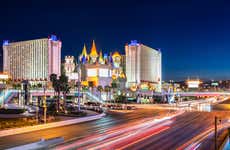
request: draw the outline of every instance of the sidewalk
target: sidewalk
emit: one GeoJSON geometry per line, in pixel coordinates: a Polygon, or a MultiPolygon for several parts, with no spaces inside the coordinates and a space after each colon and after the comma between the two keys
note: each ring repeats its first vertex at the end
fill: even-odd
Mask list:
{"type": "Polygon", "coordinates": [[[74,119],[67,120],[56,122],[55,122],[44,124],[32,126],[17,128],[13,129],[9,129],[0,131],[0,137],[2,137],[12,135],[25,133],[35,131],[46,129],[58,127],[74,124],[90,121],[94,120],[99,119],[105,116],[105,114],[104,113],[95,115],[91,112],[91,114],[85,117],[78,118],[74,119]]]}

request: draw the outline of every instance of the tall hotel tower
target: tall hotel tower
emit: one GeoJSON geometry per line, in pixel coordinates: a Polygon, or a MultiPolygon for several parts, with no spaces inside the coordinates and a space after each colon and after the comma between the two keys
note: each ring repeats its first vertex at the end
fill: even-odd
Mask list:
{"type": "Polygon", "coordinates": [[[159,51],[139,43],[136,42],[138,41],[131,41],[131,43],[126,45],[125,47],[126,59],[126,69],[127,83],[127,87],[136,86],[141,86],[141,84],[147,84],[153,86],[156,92],[161,92],[161,81],[162,75],[161,52],[159,51]]]}
{"type": "Polygon", "coordinates": [[[25,80],[34,81],[49,80],[49,78],[50,74],[54,73],[58,75],[59,76],[61,72],[61,48],[62,44],[61,41],[57,40],[57,38],[55,35],[51,35],[51,37],[47,38],[38,39],[18,42],[14,42],[10,43],[8,41],[4,41],[3,44],[3,71],[8,73],[14,81],[15,80],[25,80]]]}

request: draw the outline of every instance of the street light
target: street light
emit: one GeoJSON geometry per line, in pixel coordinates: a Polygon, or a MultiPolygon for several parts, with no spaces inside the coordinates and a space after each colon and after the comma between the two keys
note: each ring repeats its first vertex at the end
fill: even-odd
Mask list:
{"type": "Polygon", "coordinates": [[[81,66],[79,61],[77,68],[78,75],[78,79],[77,83],[78,81],[77,87],[78,85],[78,112],[80,112],[80,93],[81,79],[81,74],[80,76],[81,66]]]}
{"type": "Polygon", "coordinates": [[[46,101],[46,89],[47,87],[46,82],[44,86],[43,85],[44,93],[43,105],[44,111],[44,123],[46,123],[46,114],[47,110],[46,101]]]}
{"type": "Polygon", "coordinates": [[[218,118],[220,123],[221,121],[221,119],[219,117],[215,116],[215,150],[218,150],[217,143],[217,130],[218,118]]]}

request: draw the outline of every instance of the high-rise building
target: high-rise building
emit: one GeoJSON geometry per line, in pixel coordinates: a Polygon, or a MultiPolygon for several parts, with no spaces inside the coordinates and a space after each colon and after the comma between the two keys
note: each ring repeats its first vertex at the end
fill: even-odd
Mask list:
{"type": "Polygon", "coordinates": [[[61,48],[62,44],[61,41],[57,40],[57,38],[55,35],[51,35],[51,37],[47,38],[38,39],[25,41],[15,42],[9,43],[8,41],[4,41],[3,44],[3,71],[9,73],[13,80],[27,80],[32,81],[49,80],[49,77],[52,73],[57,74],[58,77],[61,73],[61,48]]]}
{"type": "Polygon", "coordinates": [[[144,45],[139,43],[136,41],[131,41],[131,43],[126,45],[125,47],[126,59],[126,67],[127,87],[137,86],[142,87],[141,84],[145,84],[152,87],[149,87],[157,92],[160,92],[161,90],[162,66],[161,61],[161,52],[157,50],[144,45]]]}

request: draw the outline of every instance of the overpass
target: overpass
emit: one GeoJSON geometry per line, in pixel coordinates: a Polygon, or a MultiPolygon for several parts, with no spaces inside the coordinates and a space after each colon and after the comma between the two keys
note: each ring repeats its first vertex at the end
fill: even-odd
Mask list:
{"type": "Polygon", "coordinates": [[[171,95],[184,96],[229,96],[230,94],[230,92],[225,91],[221,92],[169,92],[155,93],[148,91],[144,92],[139,92],[137,93],[141,95],[152,96],[152,95],[159,96],[171,95]]]}
{"type": "MultiPolygon", "coordinates": [[[[171,102],[174,98],[176,96],[182,97],[187,96],[209,96],[230,96],[230,92],[225,91],[223,92],[170,92],[154,93],[150,91],[146,91],[144,92],[140,92],[136,93],[139,94],[149,96],[154,96],[152,95],[159,96],[168,96],[171,102]]],[[[21,90],[9,89],[8,89],[0,92],[0,104],[2,104],[4,99],[4,103],[8,103],[13,97],[15,97],[19,96],[22,92],[21,90]]],[[[55,91],[53,90],[47,90],[46,89],[45,94],[43,89],[39,89],[35,90],[30,90],[29,92],[30,96],[35,97],[40,96],[44,96],[46,93],[46,96],[53,96],[55,95],[55,91]]],[[[93,101],[101,103],[103,103],[105,102],[98,97],[97,94],[92,94],[91,92],[85,91],[80,93],[84,93],[87,97],[87,98],[92,100],[93,101]]],[[[69,96],[78,96],[78,94],[77,90],[72,90],[66,95],[69,96]]],[[[62,92],[61,94],[60,92],[60,96],[63,96],[62,92]]]]}
{"type": "MultiPolygon", "coordinates": [[[[19,97],[21,96],[23,91],[22,90],[8,89],[0,92],[0,105],[3,104],[3,100],[5,105],[6,104],[9,103],[10,100],[15,97],[19,97]]],[[[53,90],[46,90],[45,93],[43,89],[39,89],[37,90],[31,90],[28,92],[30,96],[30,98],[35,97],[47,95],[45,96],[55,96],[55,91],[53,90]]],[[[100,103],[104,103],[104,101],[100,99],[97,95],[90,93],[92,92],[85,91],[84,92],[80,92],[80,95],[85,94],[88,100],[94,101],[100,103]]],[[[76,90],[72,90],[66,95],[69,96],[78,96],[78,91],[76,90]]],[[[63,94],[61,91],[60,96],[63,96],[63,94]]]]}

